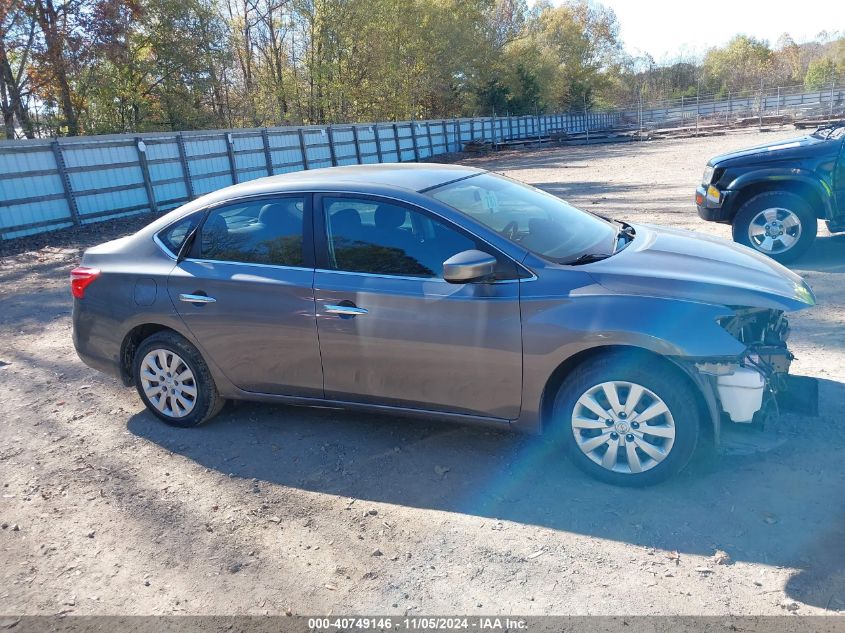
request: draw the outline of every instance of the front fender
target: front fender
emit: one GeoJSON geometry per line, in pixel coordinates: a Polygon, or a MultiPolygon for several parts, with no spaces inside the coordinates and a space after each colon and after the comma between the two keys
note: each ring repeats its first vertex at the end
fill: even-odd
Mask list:
{"type": "Polygon", "coordinates": [[[592,349],[624,347],[643,350],[669,358],[688,367],[697,359],[738,359],[745,351],[745,346],[720,326],[716,319],[733,314],[732,310],[724,306],[658,297],[616,295],[598,293],[562,298],[522,296],[524,374],[522,414],[516,425],[526,430],[539,430],[541,424],[543,395],[549,382],[558,368],[577,355],[592,349]]]}
{"type": "Polygon", "coordinates": [[[799,168],[771,167],[746,172],[732,178],[726,187],[727,191],[738,191],[749,186],[765,184],[770,185],[788,184],[795,183],[807,187],[817,195],[823,206],[824,217],[828,219],[832,218],[834,214],[834,201],[832,185],[810,170],[799,168]]]}
{"type": "Polygon", "coordinates": [[[726,331],[717,322],[718,318],[732,315],[733,311],[725,306],[674,298],[613,294],[599,287],[594,294],[583,294],[566,298],[522,298],[523,347],[527,365],[535,359],[555,358],[562,360],[586,348],[608,345],[623,345],[639,347],[661,355],[693,358],[718,357],[736,357],[744,352],[745,346],[726,331]]]}

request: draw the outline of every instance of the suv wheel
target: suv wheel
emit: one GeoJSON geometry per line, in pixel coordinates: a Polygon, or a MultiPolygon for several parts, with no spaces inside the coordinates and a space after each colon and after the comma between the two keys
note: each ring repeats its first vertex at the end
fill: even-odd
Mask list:
{"type": "Polygon", "coordinates": [[[733,238],[736,242],[749,246],[781,263],[786,263],[795,260],[809,248],[816,236],[817,230],[817,220],[810,206],[798,195],[787,192],[776,191],[758,194],[743,204],[738,211],[733,223],[733,238]]]}
{"type": "Polygon", "coordinates": [[[219,395],[209,370],[197,349],[177,333],[168,331],[154,334],[143,341],[136,351],[133,364],[133,374],[138,392],[147,408],[166,423],[180,427],[194,427],[206,421],[218,413],[225,402],[219,395]]]}
{"type": "Polygon", "coordinates": [[[679,472],[688,462],[696,447],[699,431],[698,408],[689,387],[661,362],[642,362],[641,358],[624,355],[613,355],[589,362],[576,368],[560,387],[555,406],[555,423],[571,458],[578,467],[596,478],[611,484],[640,487],[656,484],[679,472]]]}

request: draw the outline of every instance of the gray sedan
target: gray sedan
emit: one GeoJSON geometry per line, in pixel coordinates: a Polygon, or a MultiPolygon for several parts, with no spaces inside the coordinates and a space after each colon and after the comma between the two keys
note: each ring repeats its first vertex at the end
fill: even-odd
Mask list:
{"type": "Polygon", "coordinates": [[[482,170],[460,166],[387,164],[323,169],[260,179],[214,192],[174,210],[133,235],[89,249],[72,276],[74,344],[84,362],[134,385],[148,410],[169,424],[193,427],[213,417],[229,399],[355,408],[553,434],[581,468],[606,482],[647,486],[669,477],[688,462],[702,433],[719,439],[722,424],[755,424],[769,401],[789,385],[786,312],[814,305],[814,295],[800,277],[748,248],[706,236],[607,219],[574,208],[553,195],[482,170]]]}

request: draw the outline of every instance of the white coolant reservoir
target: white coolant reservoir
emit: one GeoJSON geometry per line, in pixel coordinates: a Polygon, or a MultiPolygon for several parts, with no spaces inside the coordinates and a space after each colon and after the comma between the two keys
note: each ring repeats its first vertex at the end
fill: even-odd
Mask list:
{"type": "Polygon", "coordinates": [[[719,376],[717,380],[717,387],[723,410],[727,413],[732,421],[738,423],[751,423],[754,414],[761,409],[765,382],[763,376],[755,369],[740,367],[733,374],[719,376]]]}

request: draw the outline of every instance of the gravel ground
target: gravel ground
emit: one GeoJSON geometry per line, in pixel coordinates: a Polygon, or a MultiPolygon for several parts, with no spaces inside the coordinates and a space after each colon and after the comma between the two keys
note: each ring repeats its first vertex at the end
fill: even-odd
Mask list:
{"type": "MultiPolygon", "coordinates": [[[[84,246],[131,229],[125,222],[4,245],[0,277],[0,613],[35,614],[350,614],[821,614],[845,610],[845,424],[840,413],[845,403],[845,332],[843,328],[845,237],[822,236],[809,256],[795,266],[818,293],[819,306],[794,316],[791,344],[798,358],[794,371],[821,379],[821,415],[817,418],[786,416],[757,438],[771,449],[753,454],[701,455],[676,479],[650,490],[615,489],[585,478],[542,439],[471,428],[334,411],[247,404],[229,407],[209,425],[187,431],[166,427],[145,412],[135,392],[81,364],[71,346],[67,275],[84,246]]],[[[725,150],[796,135],[785,131],[619,145],[532,149],[464,160],[542,187],[577,204],[610,215],[728,236],[727,228],[699,222],[690,199],[707,157],[725,150]]]]}

